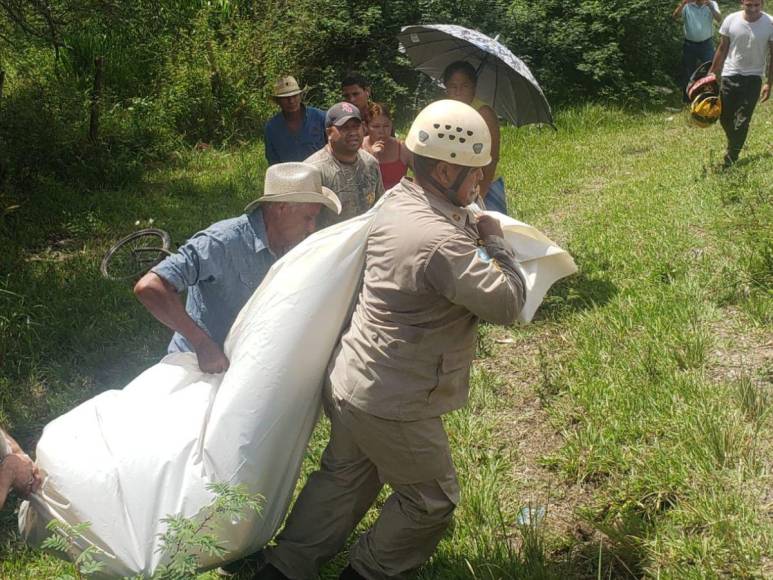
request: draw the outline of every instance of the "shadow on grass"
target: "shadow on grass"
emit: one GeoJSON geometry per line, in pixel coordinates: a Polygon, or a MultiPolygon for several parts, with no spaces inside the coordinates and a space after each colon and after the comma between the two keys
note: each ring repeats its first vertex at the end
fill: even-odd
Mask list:
{"type": "Polygon", "coordinates": [[[741,157],[736,163],[725,171],[731,171],[735,169],[745,168],[744,167],[750,164],[755,163],[761,160],[768,160],[773,159],[773,153],[769,151],[764,151],[766,152],[756,153],[752,155],[741,157]]]}
{"type": "MultiPolygon", "coordinates": [[[[720,156],[716,159],[705,162],[702,167],[701,173],[701,177],[705,179],[719,176],[730,179],[734,177],[740,177],[745,174],[739,171],[746,169],[750,165],[756,164],[761,161],[773,159],[773,153],[769,151],[766,151],[746,156],[742,156],[735,164],[725,167],[720,156]]],[[[730,201],[738,201],[736,192],[730,192],[730,201]]],[[[723,200],[728,194],[723,191],[723,200]]]]}
{"type": "Polygon", "coordinates": [[[576,274],[562,280],[554,285],[544,299],[534,320],[545,320],[558,321],[570,315],[581,311],[593,309],[608,303],[618,292],[617,287],[600,273],[587,274],[581,270],[576,274]]]}
{"type": "Polygon", "coordinates": [[[0,279],[0,415],[14,430],[23,426],[35,437],[46,422],[106,388],[121,388],[140,371],[162,357],[170,333],[148,315],[133,296],[130,284],[104,280],[97,269],[106,248],[129,232],[148,225],[147,218],[154,217],[157,225],[169,229],[177,243],[218,219],[239,214],[243,206],[228,176],[209,177],[203,184],[190,175],[164,176],[160,182],[142,187],[108,192],[90,191],[78,192],[59,184],[46,184],[33,199],[20,200],[21,208],[0,219],[0,272],[14,272],[0,279]],[[135,226],[138,217],[146,221],[135,226]]]}
{"type": "MultiPolygon", "coordinates": [[[[414,577],[418,580],[529,580],[589,580],[599,578],[634,579],[643,577],[644,564],[639,550],[598,540],[581,542],[572,537],[571,543],[564,548],[553,552],[502,554],[492,558],[466,557],[462,554],[454,555],[435,555],[429,563],[418,570],[414,577]]],[[[344,567],[345,562],[335,567],[329,567],[321,577],[330,580],[337,578],[338,571],[344,567]]]]}

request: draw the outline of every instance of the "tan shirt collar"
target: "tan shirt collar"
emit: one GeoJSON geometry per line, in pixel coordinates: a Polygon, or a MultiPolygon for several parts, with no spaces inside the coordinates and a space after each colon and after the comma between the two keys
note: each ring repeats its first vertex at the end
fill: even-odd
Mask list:
{"type": "Polygon", "coordinates": [[[425,199],[430,206],[449,219],[449,221],[463,229],[472,226],[476,222],[470,210],[465,207],[460,207],[453,204],[446,198],[438,196],[426,191],[416,183],[405,177],[400,182],[403,187],[410,192],[425,199]]]}

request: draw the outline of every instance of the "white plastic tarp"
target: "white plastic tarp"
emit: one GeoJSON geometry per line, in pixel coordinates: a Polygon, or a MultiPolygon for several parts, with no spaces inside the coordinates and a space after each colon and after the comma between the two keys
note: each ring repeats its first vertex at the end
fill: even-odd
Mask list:
{"type": "MultiPolygon", "coordinates": [[[[90,526],[75,548],[80,551],[92,544],[103,550],[104,576],[150,575],[163,561],[159,549],[163,518],[172,515],[199,517],[214,498],[205,486],[215,481],[242,485],[266,498],[262,514],[218,523],[217,534],[231,561],[260,548],[271,539],[284,517],[296,483],[306,447],[320,410],[321,388],[328,361],[348,317],[361,280],[365,242],[376,207],[366,214],[312,235],[278,262],[240,313],[226,341],[225,350],[232,364],[223,375],[206,375],[199,370],[193,353],[170,354],[119,391],[106,391],[46,425],[37,449],[37,461],[46,478],[41,490],[22,506],[18,525],[30,543],[38,543],[47,535],[46,524],[53,519],[72,525],[90,521],[90,526]]],[[[493,212],[501,221],[507,238],[520,259],[529,294],[521,319],[529,322],[551,284],[577,270],[571,257],[533,227],[493,212]]],[[[212,567],[222,562],[201,556],[202,567],[212,567]]]]}

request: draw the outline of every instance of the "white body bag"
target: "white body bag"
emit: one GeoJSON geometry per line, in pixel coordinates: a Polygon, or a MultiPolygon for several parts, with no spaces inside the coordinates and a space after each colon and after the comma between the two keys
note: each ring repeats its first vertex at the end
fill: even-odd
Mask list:
{"type": "MultiPolygon", "coordinates": [[[[224,346],[231,366],[223,375],[202,374],[193,353],[174,353],[141,374],[123,389],[104,392],[48,424],[37,446],[37,463],[46,478],[40,491],[21,506],[19,528],[30,543],[37,544],[47,535],[46,524],[53,519],[72,525],[90,521],[90,527],[74,547],[76,551],[95,545],[106,576],[151,575],[164,560],[159,548],[166,516],[200,517],[214,499],[206,486],[214,481],[241,485],[265,498],[263,511],[234,520],[217,522],[215,532],[231,561],[261,548],[272,538],[286,513],[321,405],[321,388],[329,359],[349,316],[361,280],[366,238],[378,205],[368,213],[312,235],[276,263],[237,317],[224,346]]],[[[516,252],[527,286],[527,301],[520,318],[529,322],[551,284],[577,270],[572,257],[532,227],[492,211],[502,223],[506,239],[516,252]]],[[[202,569],[223,563],[202,555],[202,569]]]]}

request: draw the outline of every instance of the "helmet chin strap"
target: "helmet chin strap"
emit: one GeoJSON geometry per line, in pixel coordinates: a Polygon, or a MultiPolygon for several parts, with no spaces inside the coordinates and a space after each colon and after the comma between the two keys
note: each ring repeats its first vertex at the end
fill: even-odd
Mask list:
{"type": "Polygon", "coordinates": [[[473,168],[462,166],[461,170],[449,188],[446,188],[433,177],[428,175],[426,178],[439,192],[444,192],[448,199],[456,206],[463,207],[463,205],[458,198],[459,189],[473,168]]]}
{"type": "Polygon", "coordinates": [[[472,170],[472,167],[462,167],[462,169],[447,192],[447,195],[450,201],[455,205],[462,207],[462,205],[458,197],[459,189],[472,170]]]}

